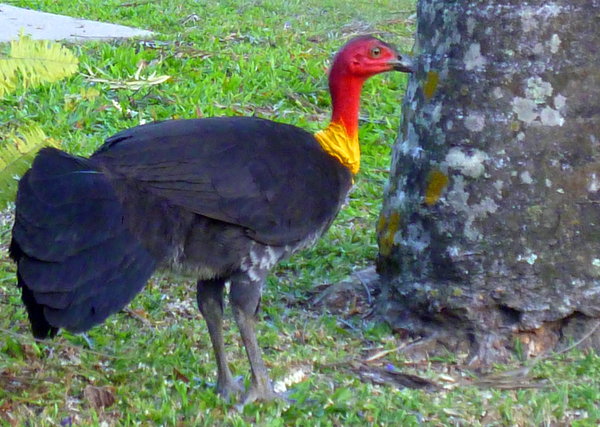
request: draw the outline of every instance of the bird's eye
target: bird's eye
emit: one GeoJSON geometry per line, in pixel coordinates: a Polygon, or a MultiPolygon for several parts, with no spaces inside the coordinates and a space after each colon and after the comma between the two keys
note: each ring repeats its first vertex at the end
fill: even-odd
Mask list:
{"type": "Polygon", "coordinates": [[[378,58],[381,54],[381,49],[378,47],[373,47],[370,52],[370,56],[373,58],[378,58]]]}

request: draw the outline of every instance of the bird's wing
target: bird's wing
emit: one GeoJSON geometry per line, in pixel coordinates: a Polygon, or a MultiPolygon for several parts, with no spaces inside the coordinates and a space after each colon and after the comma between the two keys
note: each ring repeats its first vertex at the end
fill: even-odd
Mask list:
{"type": "Polygon", "coordinates": [[[135,182],[137,186],[153,193],[175,205],[204,216],[244,227],[253,239],[267,244],[284,245],[300,241],[323,229],[333,220],[351,184],[351,173],[322,150],[312,135],[296,127],[255,118],[231,117],[160,122],[129,129],[110,138],[92,157],[107,169],[108,173],[135,182]]]}

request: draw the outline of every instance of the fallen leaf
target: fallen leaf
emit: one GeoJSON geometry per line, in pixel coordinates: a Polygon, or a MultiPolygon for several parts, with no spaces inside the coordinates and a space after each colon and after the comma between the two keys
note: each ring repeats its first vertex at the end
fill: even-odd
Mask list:
{"type": "Polygon", "coordinates": [[[176,379],[184,382],[185,383],[189,383],[190,381],[190,379],[176,368],[173,369],[173,370],[176,379]]]}
{"type": "Polygon", "coordinates": [[[114,404],[115,402],[114,388],[106,386],[104,387],[99,387],[88,385],[84,390],[84,397],[91,407],[98,409],[108,407],[114,404]]]}

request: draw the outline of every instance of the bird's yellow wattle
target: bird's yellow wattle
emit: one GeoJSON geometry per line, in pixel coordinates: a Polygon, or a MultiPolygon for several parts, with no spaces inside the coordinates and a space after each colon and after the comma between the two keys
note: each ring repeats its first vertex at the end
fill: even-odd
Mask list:
{"type": "Polygon", "coordinates": [[[331,122],[328,127],[314,134],[315,137],[324,150],[329,154],[339,160],[341,164],[348,168],[354,175],[360,170],[360,148],[357,135],[353,136],[348,135],[345,127],[342,124],[331,122]]]}

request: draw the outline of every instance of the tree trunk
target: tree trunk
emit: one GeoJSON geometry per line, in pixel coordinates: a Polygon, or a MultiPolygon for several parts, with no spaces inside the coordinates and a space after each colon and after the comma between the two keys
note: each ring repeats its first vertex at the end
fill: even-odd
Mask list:
{"type": "MultiPolygon", "coordinates": [[[[379,248],[378,270],[385,283],[378,309],[393,326],[414,335],[429,336],[453,350],[468,352],[471,364],[484,364],[505,359],[516,345],[529,355],[554,347],[564,339],[586,335],[600,314],[600,0],[559,0],[451,2],[440,0],[420,0],[418,6],[418,30],[415,56],[419,56],[417,72],[411,77],[404,102],[402,131],[394,147],[391,173],[378,226],[379,248]]],[[[597,334],[587,341],[598,346],[600,338],[597,334]]]]}

